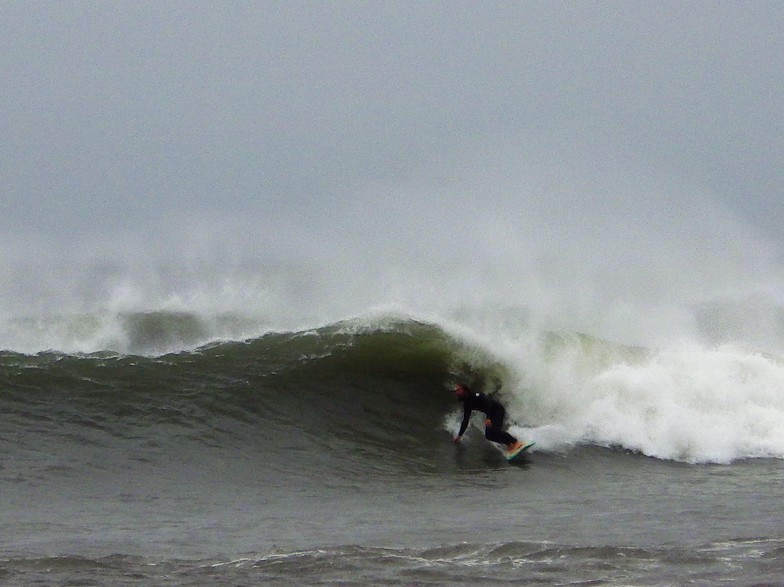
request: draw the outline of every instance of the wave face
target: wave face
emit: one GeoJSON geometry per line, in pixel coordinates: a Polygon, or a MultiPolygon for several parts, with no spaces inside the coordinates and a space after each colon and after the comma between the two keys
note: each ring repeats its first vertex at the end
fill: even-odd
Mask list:
{"type": "MultiPolygon", "coordinates": [[[[459,424],[459,407],[448,391],[455,381],[465,381],[499,397],[508,408],[512,432],[535,440],[539,451],[562,452],[580,444],[613,447],[667,460],[722,463],[757,457],[784,458],[784,363],[779,356],[730,345],[707,347],[689,343],[658,350],[619,345],[577,333],[535,333],[521,320],[492,337],[458,322],[433,323],[392,315],[346,321],[317,329],[265,335],[244,341],[215,342],[192,350],[154,356],[127,355],[110,352],[83,354],[42,353],[28,355],[7,351],[0,356],[5,434],[18,440],[15,451],[56,452],[73,443],[74,467],[105,466],[89,462],[89,450],[78,457],[78,445],[99,446],[107,443],[143,460],[166,450],[179,454],[205,446],[256,446],[262,436],[273,467],[285,472],[291,451],[318,451],[314,467],[348,452],[374,468],[381,453],[389,471],[411,466],[425,469],[438,466],[429,445],[439,442],[459,424]],[[155,430],[156,447],[140,445],[155,430]]],[[[149,336],[167,342],[196,328],[188,317],[156,315],[128,319],[149,336]]],[[[24,477],[25,459],[17,460],[18,475],[24,477]]]]}
{"type": "Polygon", "coordinates": [[[368,327],[346,324],[297,333],[271,334],[244,342],[218,343],[187,352],[150,357],[98,353],[85,355],[3,353],[0,357],[2,388],[0,407],[5,415],[3,435],[11,440],[12,454],[2,472],[4,478],[24,482],[45,481],[49,472],[77,476],[87,469],[113,471],[176,461],[187,462],[205,449],[220,458],[228,454],[248,457],[263,446],[267,469],[285,475],[291,468],[292,455],[309,460],[315,470],[335,471],[328,463],[353,455],[373,466],[374,447],[384,451],[390,442],[403,449],[389,467],[421,459],[421,444],[433,441],[450,398],[442,386],[449,376],[450,351],[446,336],[434,326],[408,321],[368,327]]]}

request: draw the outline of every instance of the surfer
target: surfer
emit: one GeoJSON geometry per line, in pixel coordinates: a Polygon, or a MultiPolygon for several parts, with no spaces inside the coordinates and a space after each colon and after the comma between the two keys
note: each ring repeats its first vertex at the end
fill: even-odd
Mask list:
{"type": "Polygon", "coordinates": [[[506,446],[508,454],[512,454],[523,446],[523,443],[507,432],[503,430],[504,419],[506,410],[499,402],[479,392],[472,392],[467,385],[462,383],[455,386],[454,391],[459,401],[464,403],[464,416],[458,433],[454,438],[454,443],[459,443],[468,426],[472,411],[477,410],[485,414],[485,437],[490,441],[506,446]]]}

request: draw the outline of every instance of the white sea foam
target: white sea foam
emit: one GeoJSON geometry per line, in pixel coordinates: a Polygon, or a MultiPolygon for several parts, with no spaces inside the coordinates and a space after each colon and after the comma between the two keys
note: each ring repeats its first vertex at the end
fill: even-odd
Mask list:
{"type": "Polygon", "coordinates": [[[524,357],[513,369],[515,378],[505,394],[514,420],[526,424],[517,428],[519,434],[535,439],[539,449],[558,450],[579,443],[623,448],[658,458],[697,463],[706,462],[727,463],[741,458],[764,457],[784,458],[784,359],[731,344],[710,348],[692,343],[684,343],[660,350],[630,352],[626,357],[590,354],[584,344],[575,344],[558,352],[524,357]]]}

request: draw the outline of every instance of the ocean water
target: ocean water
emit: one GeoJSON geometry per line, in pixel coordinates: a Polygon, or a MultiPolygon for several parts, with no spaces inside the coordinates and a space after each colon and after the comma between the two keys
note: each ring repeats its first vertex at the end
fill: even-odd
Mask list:
{"type": "Polygon", "coordinates": [[[625,344],[571,330],[536,328],[526,313],[506,310],[489,319],[466,312],[440,316],[382,310],[304,328],[280,329],[237,315],[157,310],[153,311],[56,314],[6,319],[0,365],[0,580],[3,585],[582,585],[781,584],[784,568],[784,361],[773,345],[762,347],[731,340],[714,320],[713,340],[680,340],[664,346],[625,344]],[[497,396],[507,407],[512,432],[538,443],[523,461],[510,465],[483,436],[479,417],[460,446],[450,442],[461,412],[450,389],[459,380],[497,396]]]}

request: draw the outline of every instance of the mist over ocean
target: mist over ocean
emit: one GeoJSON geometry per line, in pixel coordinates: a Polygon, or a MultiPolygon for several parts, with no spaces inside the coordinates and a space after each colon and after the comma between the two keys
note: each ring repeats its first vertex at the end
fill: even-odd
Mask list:
{"type": "Polygon", "coordinates": [[[781,237],[784,143],[782,6],[692,2],[556,4],[461,2],[201,4],[137,2],[1,3],[0,16],[0,130],[0,582],[4,585],[652,585],[779,584],[784,573],[784,242],[781,237]],[[505,404],[511,433],[537,442],[524,460],[511,465],[484,436],[478,413],[460,446],[451,442],[462,413],[450,389],[462,380],[505,404]]]}

